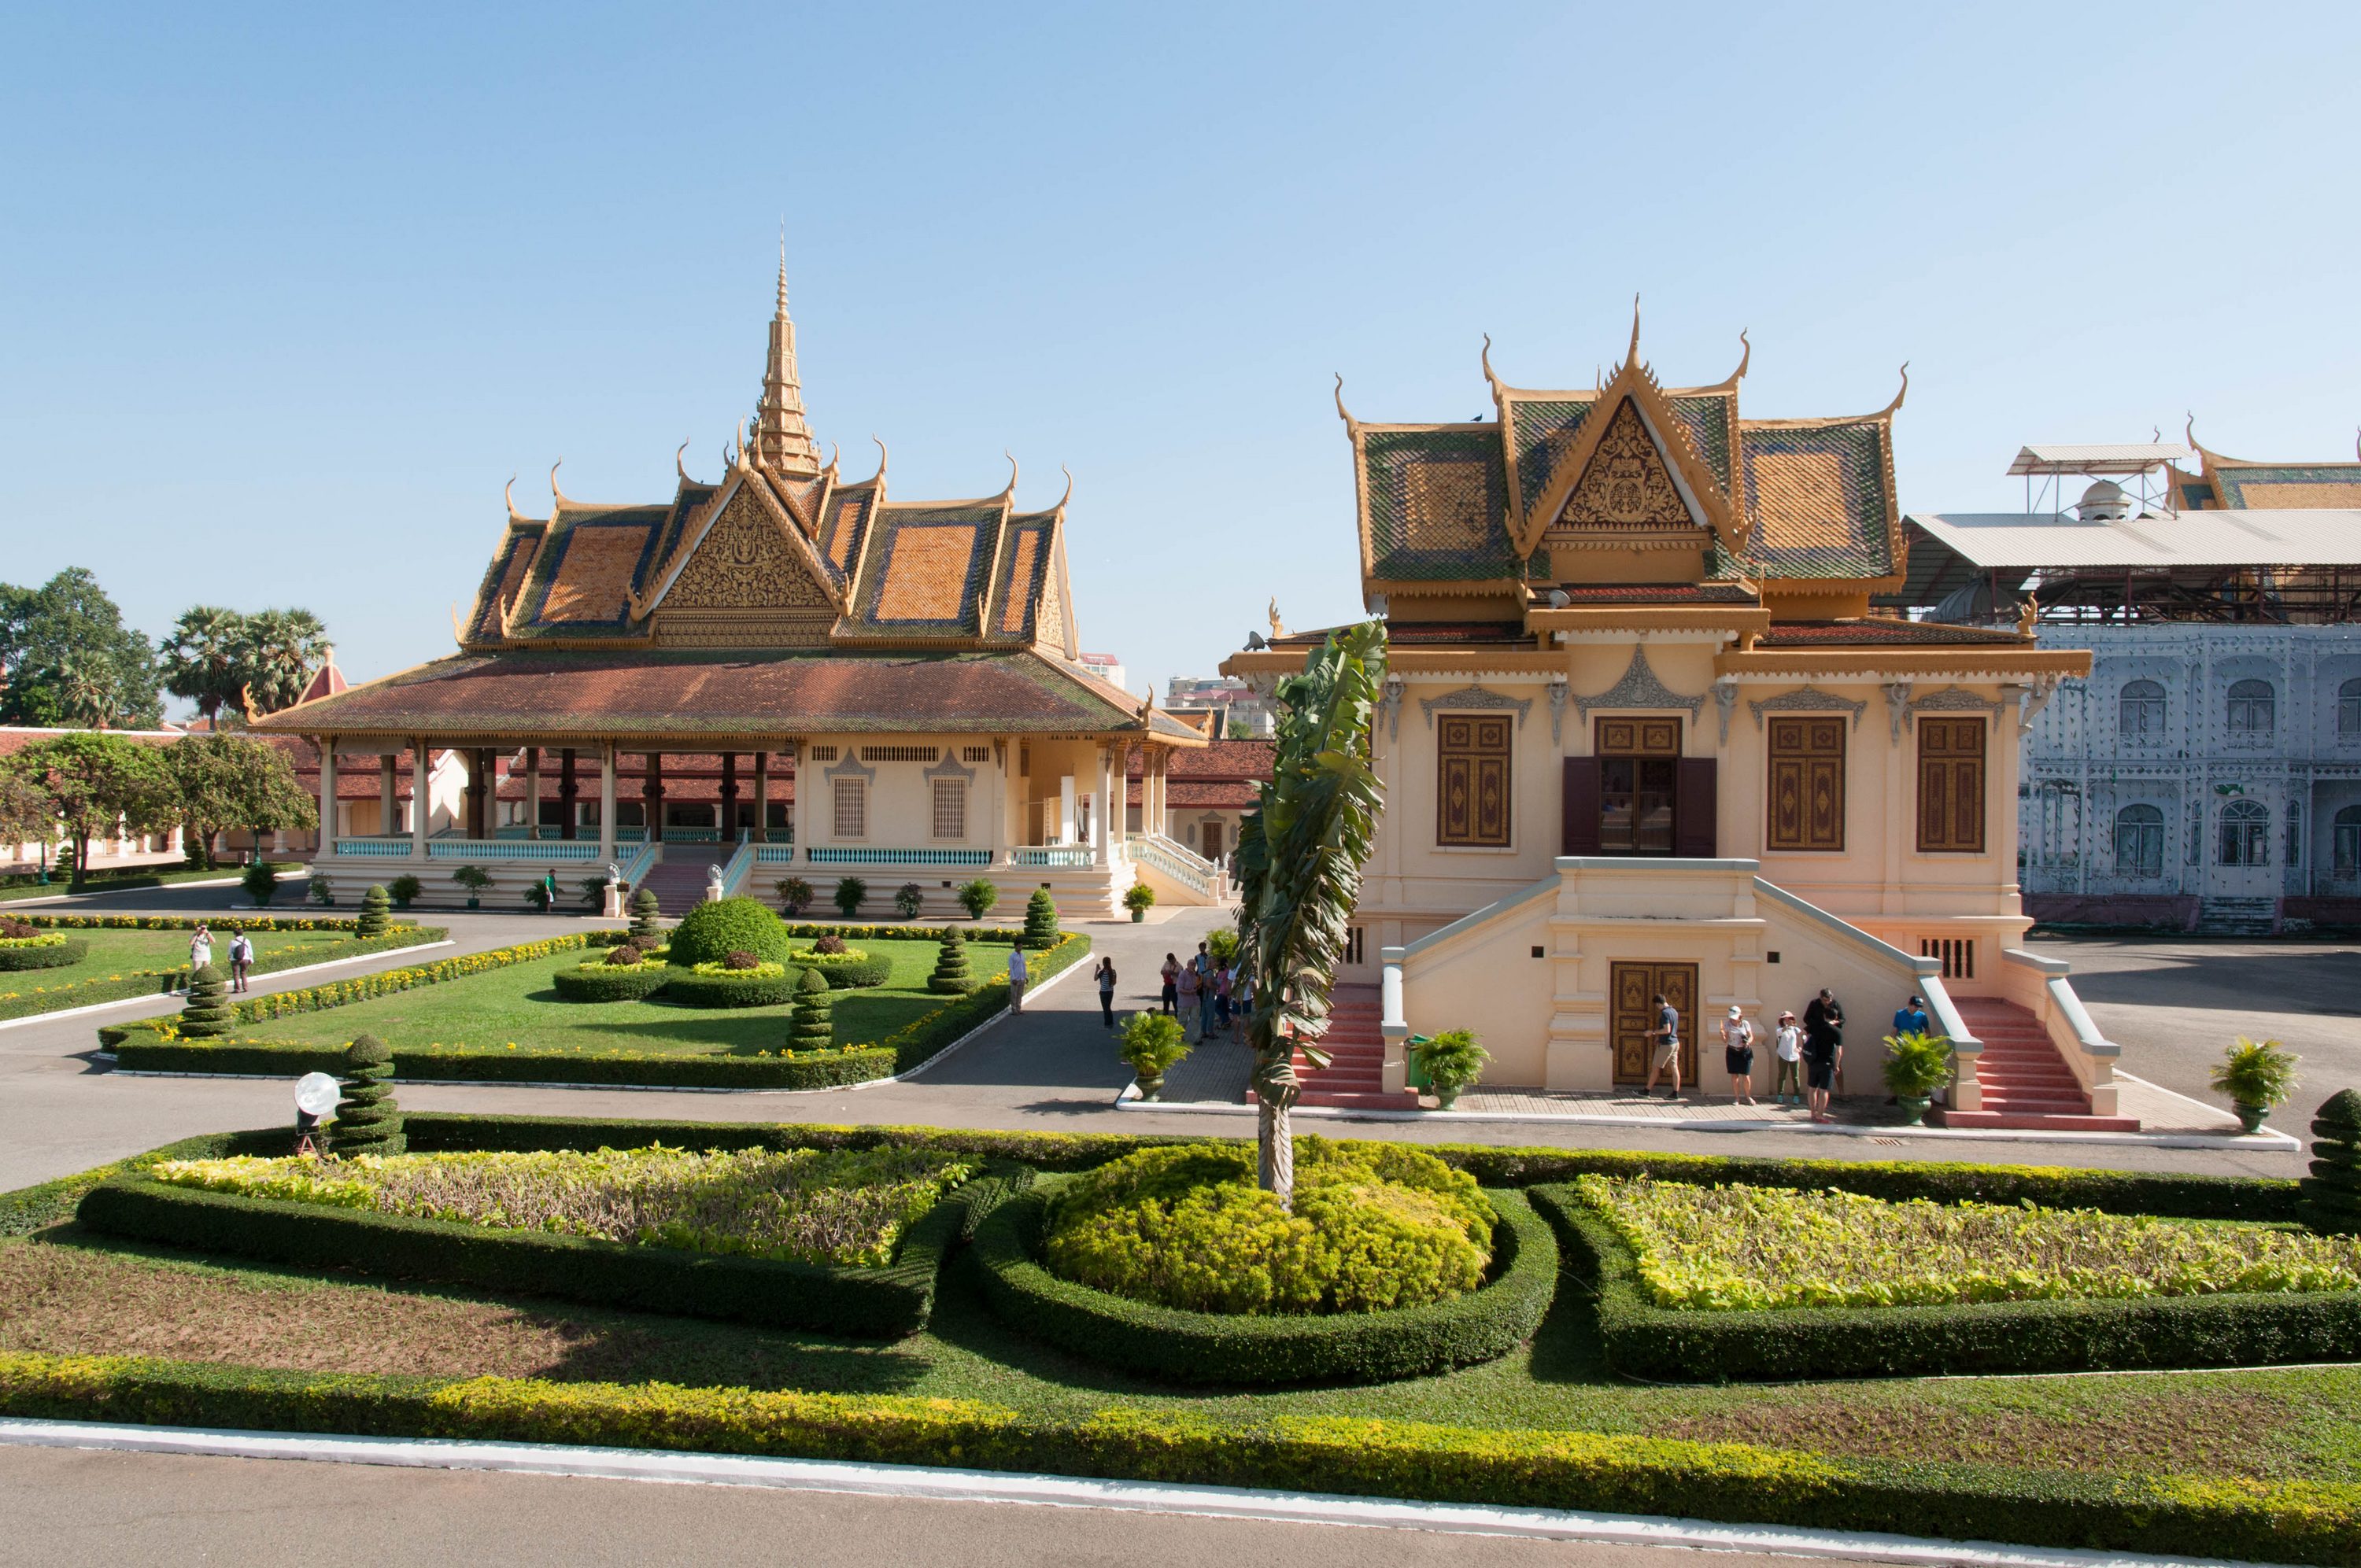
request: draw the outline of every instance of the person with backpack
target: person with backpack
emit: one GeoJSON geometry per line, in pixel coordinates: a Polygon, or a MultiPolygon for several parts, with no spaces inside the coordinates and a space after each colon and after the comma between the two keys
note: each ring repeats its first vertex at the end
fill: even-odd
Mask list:
{"type": "Polygon", "coordinates": [[[1178,992],[1177,982],[1181,968],[1174,953],[1168,951],[1160,970],[1160,1010],[1168,1015],[1175,1013],[1178,992]]]}
{"type": "Polygon", "coordinates": [[[248,992],[247,979],[254,959],[254,949],[249,938],[241,929],[232,928],[229,953],[233,993],[248,992]]]}
{"type": "Polygon", "coordinates": [[[1829,1123],[1835,1120],[1828,1109],[1837,1073],[1841,1064],[1843,1010],[1830,990],[1824,987],[1806,1007],[1803,1055],[1806,1069],[1806,1096],[1814,1123],[1829,1123]]]}

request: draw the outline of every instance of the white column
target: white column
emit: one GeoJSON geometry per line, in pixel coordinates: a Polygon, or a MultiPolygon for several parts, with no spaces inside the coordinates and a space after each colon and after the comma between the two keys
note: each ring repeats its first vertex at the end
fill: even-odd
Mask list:
{"type": "Polygon", "coordinates": [[[334,737],[321,737],[318,740],[320,751],[320,817],[319,842],[321,853],[333,853],[336,824],[336,770],[334,737]]]}
{"type": "Polygon", "coordinates": [[[601,867],[615,862],[617,847],[616,823],[617,806],[616,749],[611,743],[600,747],[600,800],[598,851],[601,867]]]}
{"type": "Polygon", "coordinates": [[[1011,844],[1011,782],[1019,741],[1006,738],[994,740],[994,753],[997,762],[994,774],[991,844],[994,865],[1003,864],[1009,860],[1011,844]]]}
{"type": "Polygon", "coordinates": [[[379,782],[380,819],[379,832],[380,836],[390,836],[397,832],[397,757],[389,751],[380,757],[379,782]]]}
{"type": "Polygon", "coordinates": [[[1091,839],[1094,864],[1103,868],[1110,863],[1111,833],[1108,819],[1114,766],[1112,760],[1113,747],[1103,742],[1097,750],[1098,764],[1093,806],[1091,817],[1091,839]]]}
{"type": "Polygon", "coordinates": [[[411,741],[412,760],[412,860],[423,862],[427,857],[427,842],[432,806],[432,769],[427,741],[422,737],[413,737],[411,741]]]}
{"type": "Polygon", "coordinates": [[[810,739],[807,738],[791,745],[790,751],[795,762],[794,791],[790,812],[792,835],[796,855],[807,863],[809,838],[808,827],[810,796],[817,786],[817,773],[809,764],[810,739]]]}
{"type": "Polygon", "coordinates": [[[1060,781],[1060,815],[1057,838],[1064,846],[1072,844],[1075,835],[1077,789],[1075,777],[1071,774],[1062,774],[1060,781]]]}

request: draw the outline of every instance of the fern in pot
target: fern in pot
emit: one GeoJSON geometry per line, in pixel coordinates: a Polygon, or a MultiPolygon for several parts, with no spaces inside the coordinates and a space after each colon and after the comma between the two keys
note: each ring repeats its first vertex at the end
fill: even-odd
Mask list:
{"type": "Polygon", "coordinates": [[[1888,1054],[1881,1068],[1886,1086],[1902,1108],[1905,1125],[1920,1125],[1935,1090],[1951,1081],[1953,1048],[1948,1036],[1914,1033],[1883,1039],[1888,1054]]]}
{"type": "Polygon", "coordinates": [[[2230,1099],[2244,1133],[2257,1132],[2270,1111],[2288,1101],[2297,1085],[2294,1069],[2300,1058],[2285,1049],[2278,1040],[2254,1041],[2241,1035],[2225,1051],[2211,1080],[2212,1087],[2230,1099]]]}
{"type": "Polygon", "coordinates": [[[1191,1052],[1180,1019],[1161,1013],[1141,1012],[1129,1015],[1119,1033],[1119,1056],[1135,1072],[1143,1101],[1159,1099],[1167,1071],[1191,1052]]]}
{"type": "Polygon", "coordinates": [[[1478,1080],[1490,1057],[1471,1030],[1444,1030],[1418,1048],[1423,1072],[1435,1093],[1440,1110],[1451,1110],[1462,1091],[1478,1080]]]}

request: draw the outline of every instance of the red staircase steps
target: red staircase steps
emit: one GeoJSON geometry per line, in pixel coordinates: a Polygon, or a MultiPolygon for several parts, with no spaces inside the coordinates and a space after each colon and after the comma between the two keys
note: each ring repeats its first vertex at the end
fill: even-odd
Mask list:
{"type": "Polygon", "coordinates": [[[1421,1102],[1414,1091],[1388,1092],[1383,1090],[1384,1047],[1378,991],[1375,986],[1338,986],[1333,992],[1329,1028],[1317,1045],[1332,1058],[1327,1069],[1313,1069],[1299,1047],[1293,1064],[1303,1084],[1298,1102],[1300,1106],[1362,1110],[1418,1110],[1421,1102]]]}
{"type": "Polygon", "coordinates": [[[704,901],[708,866],[712,863],[712,855],[697,851],[709,850],[710,846],[686,846],[678,860],[668,858],[653,867],[640,884],[656,893],[662,915],[671,919],[684,916],[704,901]]]}
{"type": "Polygon", "coordinates": [[[2110,1132],[2137,1132],[2137,1118],[2092,1114],[2090,1099],[2036,1016],[2026,1009],[1997,998],[1960,997],[1953,999],[1964,1025],[1984,1045],[1976,1070],[1982,1092],[1982,1109],[1970,1113],[1939,1106],[1928,1112],[1929,1124],[1959,1128],[2110,1132]]]}

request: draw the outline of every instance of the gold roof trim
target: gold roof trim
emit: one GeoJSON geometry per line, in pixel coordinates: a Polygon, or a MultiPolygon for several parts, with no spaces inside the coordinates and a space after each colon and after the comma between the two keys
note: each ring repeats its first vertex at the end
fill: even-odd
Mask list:
{"type": "Polygon", "coordinates": [[[1708,527],[1732,554],[1743,554],[1750,530],[1694,445],[1662,387],[1635,356],[1618,366],[1598,395],[1598,411],[1584,420],[1535,507],[1511,519],[1511,543],[1521,556],[1529,558],[1587,472],[1610,422],[1617,400],[1629,397],[1708,527]]]}

